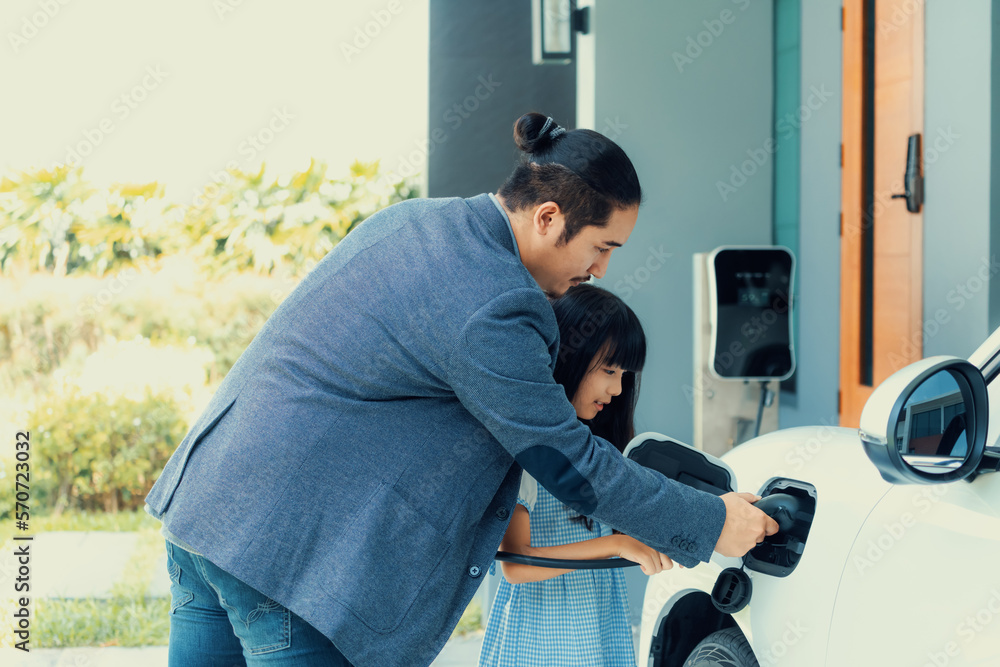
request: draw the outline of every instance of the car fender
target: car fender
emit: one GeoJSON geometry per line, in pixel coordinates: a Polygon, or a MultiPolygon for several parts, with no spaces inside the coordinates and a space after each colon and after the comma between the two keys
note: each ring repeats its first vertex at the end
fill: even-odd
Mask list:
{"type": "MultiPolygon", "coordinates": [[[[864,454],[856,429],[824,426],[786,429],[762,436],[735,448],[722,457],[735,473],[739,490],[755,493],[773,477],[784,477],[810,483],[816,488],[817,508],[800,563],[788,577],[777,577],[749,571],[754,593],[748,606],[732,616],[750,643],[762,666],[783,658],[791,661],[785,664],[823,664],[827,646],[827,638],[840,577],[855,540],[868,514],[890,488],[864,454]]],[[[742,565],[742,559],[714,555],[711,562],[687,569],[676,567],[649,578],[644,601],[640,639],[640,655],[647,655],[660,621],[686,596],[699,591],[710,594],[719,573],[727,567],[742,565]]],[[[692,628],[687,632],[707,634],[704,628],[692,628]]]]}
{"type": "Polygon", "coordinates": [[[996,566],[1000,550],[1000,476],[994,473],[980,476],[971,483],[961,480],[935,485],[899,485],[886,495],[866,520],[844,569],[831,624],[828,664],[867,664],[1000,665],[1000,576],[996,566]]]}

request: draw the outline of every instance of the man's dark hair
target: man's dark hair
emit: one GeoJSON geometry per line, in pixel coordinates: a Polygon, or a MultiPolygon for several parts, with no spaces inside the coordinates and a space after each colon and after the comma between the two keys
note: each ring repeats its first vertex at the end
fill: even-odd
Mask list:
{"type": "Polygon", "coordinates": [[[585,129],[565,131],[544,115],[532,112],[522,116],[514,123],[514,139],[521,154],[520,161],[499,191],[508,209],[518,211],[550,201],[557,203],[565,216],[566,227],[558,243],[567,243],[585,226],[605,227],[614,209],[627,209],[642,203],[642,193],[636,172],[629,158],[615,142],[596,132],[585,129]]]}

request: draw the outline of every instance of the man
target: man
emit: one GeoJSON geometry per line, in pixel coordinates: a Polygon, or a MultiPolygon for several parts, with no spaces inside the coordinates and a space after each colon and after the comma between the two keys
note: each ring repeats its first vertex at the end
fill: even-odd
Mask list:
{"type": "Polygon", "coordinates": [[[147,498],[149,511],[164,522],[172,581],[171,664],[197,665],[198,655],[243,656],[249,665],[266,653],[275,664],[427,665],[438,654],[488,569],[510,519],[522,468],[563,502],[662,552],[646,569],[653,574],[674,560],[689,566],[708,559],[714,549],[728,556],[742,555],[778,526],[750,503],[752,494],[728,494],[720,498],[677,484],[624,459],[611,444],[590,435],[551,376],[560,341],[549,301],[577,282],[604,275],[612,250],[626,242],[636,222],[641,193],[632,163],[615,143],[587,129],[566,132],[542,115],[528,113],[516,122],[515,139],[526,156],[496,196],[402,202],[371,216],[329,253],[278,308],[224,380],[212,401],[177,450],[147,498]]]}

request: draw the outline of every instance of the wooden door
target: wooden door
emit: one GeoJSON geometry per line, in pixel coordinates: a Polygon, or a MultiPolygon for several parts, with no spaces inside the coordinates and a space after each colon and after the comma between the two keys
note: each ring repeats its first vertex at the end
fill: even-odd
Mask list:
{"type": "Polygon", "coordinates": [[[840,425],[857,427],[861,412],[874,387],[900,368],[922,358],[922,213],[908,211],[906,199],[892,199],[892,195],[904,192],[908,137],[923,133],[924,23],[923,3],[910,0],[845,0],[843,20],[843,167],[842,171],[840,425]]]}

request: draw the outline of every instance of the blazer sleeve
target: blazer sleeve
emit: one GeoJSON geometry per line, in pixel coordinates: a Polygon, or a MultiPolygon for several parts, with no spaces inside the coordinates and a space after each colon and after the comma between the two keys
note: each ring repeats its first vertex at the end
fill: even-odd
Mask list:
{"type": "Polygon", "coordinates": [[[623,457],[609,442],[595,436],[577,418],[562,386],[553,381],[553,366],[559,344],[555,316],[542,291],[522,287],[500,295],[475,312],[460,331],[446,363],[450,384],[464,406],[539,484],[577,512],[591,516],[664,553],[682,565],[691,566],[710,559],[725,521],[725,506],[719,497],[670,480],[623,457]]]}

